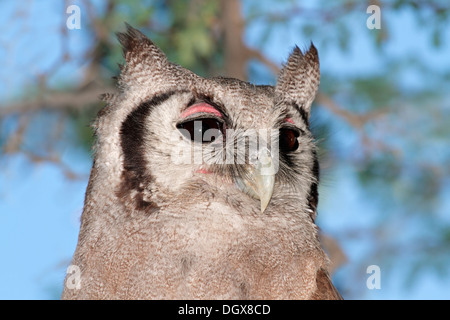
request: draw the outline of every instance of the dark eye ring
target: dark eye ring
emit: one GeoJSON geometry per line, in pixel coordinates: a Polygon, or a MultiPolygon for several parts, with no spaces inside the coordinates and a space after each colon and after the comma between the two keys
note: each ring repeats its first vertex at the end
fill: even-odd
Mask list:
{"type": "Polygon", "coordinates": [[[279,147],[281,151],[286,152],[292,152],[298,149],[299,145],[298,138],[300,133],[296,130],[287,128],[283,128],[279,130],[279,147]]]}
{"type": "Polygon", "coordinates": [[[215,141],[218,137],[224,133],[224,123],[215,118],[203,118],[201,119],[190,120],[177,124],[176,126],[183,136],[192,141],[202,143],[209,143],[215,141]]]}

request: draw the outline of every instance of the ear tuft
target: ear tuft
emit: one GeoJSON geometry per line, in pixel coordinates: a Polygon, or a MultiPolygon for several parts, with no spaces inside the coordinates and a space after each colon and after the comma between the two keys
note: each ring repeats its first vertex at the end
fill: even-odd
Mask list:
{"type": "Polygon", "coordinates": [[[314,45],[312,41],[310,44],[310,47],[307,53],[306,54],[306,59],[310,61],[318,66],[319,66],[319,60],[317,48],[314,45]]]}
{"type": "Polygon", "coordinates": [[[118,32],[116,35],[122,47],[124,55],[125,57],[127,52],[131,52],[139,48],[144,45],[152,45],[153,43],[142,33],[127,23],[125,23],[126,28],[126,32],[122,33],[118,32]]]}
{"type": "Polygon", "coordinates": [[[152,75],[160,75],[167,71],[169,63],[164,53],[150,40],[141,32],[126,23],[126,31],[122,33],[116,33],[118,39],[121,44],[126,62],[124,66],[119,65],[120,71],[120,77],[118,78],[119,88],[121,91],[137,86],[143,86],[152,75]]]}
{"type": "Polygon", "coordinates": [[[309,114],[311,105],[317,92],[320,80],[320,74],[318,52],[312,42],[309,49],[305,54],[296,46],[281,71],[278,78],[277,84],[275,88],[275,98],[277,102],[282,101],[289,103],[293,103],[304,109],[309,114]]]}
{"type": "Polygon", "coordinates": [[[102,94],[101,94],[97,97],[102,101],[107,103],[111,103],[115,98],[115,95],[112,93],[104,93],[102,94]]]}

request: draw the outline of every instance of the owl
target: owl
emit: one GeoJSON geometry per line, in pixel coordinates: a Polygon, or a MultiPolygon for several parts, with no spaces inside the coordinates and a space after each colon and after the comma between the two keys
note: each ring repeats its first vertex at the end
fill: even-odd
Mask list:
{"type": "Polygon", "coordinates": [[[74,275],[67,273],[62,299],[341,299],[340,295],[331,282],[327,268],[329,261],[318,240],[318,229],[315,222],[318,199],[319,166],[314,138],[309,127],[310,109],[319,85],[320,75],[318,53],[313,43],[305,54],[296,46],[281,71],[275,86],[255,85],[236,79],[223,77],[205,78],[169,61],[163,52],[142,33],[127,24],[127,32],[117,34],[126,60],[119,77],[117,93],[103,95],[107,104],[99,113],[93,125],[95,130],[94,160],[87,188],[77,247],[72,262],[79,274],[77,286],[69,286],[67,282],[74,275]]]}

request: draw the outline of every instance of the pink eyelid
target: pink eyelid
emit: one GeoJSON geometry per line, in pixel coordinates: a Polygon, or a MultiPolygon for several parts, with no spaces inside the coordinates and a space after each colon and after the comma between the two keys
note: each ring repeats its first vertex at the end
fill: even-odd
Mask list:
{"type": "Polygon", "coordinates": [[[210,105],[206,103],[199,103],[190,107],[183,112],[182,112],[180,116],[181,118],[185,118],[193,114],[198,113],[210,113],[218,117],[222,118],[222,114],[216,109],[210,105]]]}
{"type": "Polygon", "coordinates": [[[294,120],[293,122],[292,118],[285,118],[285,120],[284,121],[289,123],[294,124],[294,120]]]}

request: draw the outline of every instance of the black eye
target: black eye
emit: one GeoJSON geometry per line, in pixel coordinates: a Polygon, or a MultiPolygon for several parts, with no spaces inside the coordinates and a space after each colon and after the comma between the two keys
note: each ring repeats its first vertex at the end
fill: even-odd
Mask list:
{"type": "Polygon", "coordinates": [[[177,127],[180,131],[186,138],[191,140],[195,142],[206,143],[212,142],[221,135],[223,134],[223,123],[216,119],[212,118],[205,118],[203,119],[199,119],[188,121],[181,123],[177,124],[177,127]]]}
{"type": "Polygon", "coordinates": [[[297,138],[299,137],[299,132],[295,130],[291,129],[280,129],[279,132],[279,147],[281,151],[286,152],[292,152],[298,149],[299,145],[297,138]]]}

